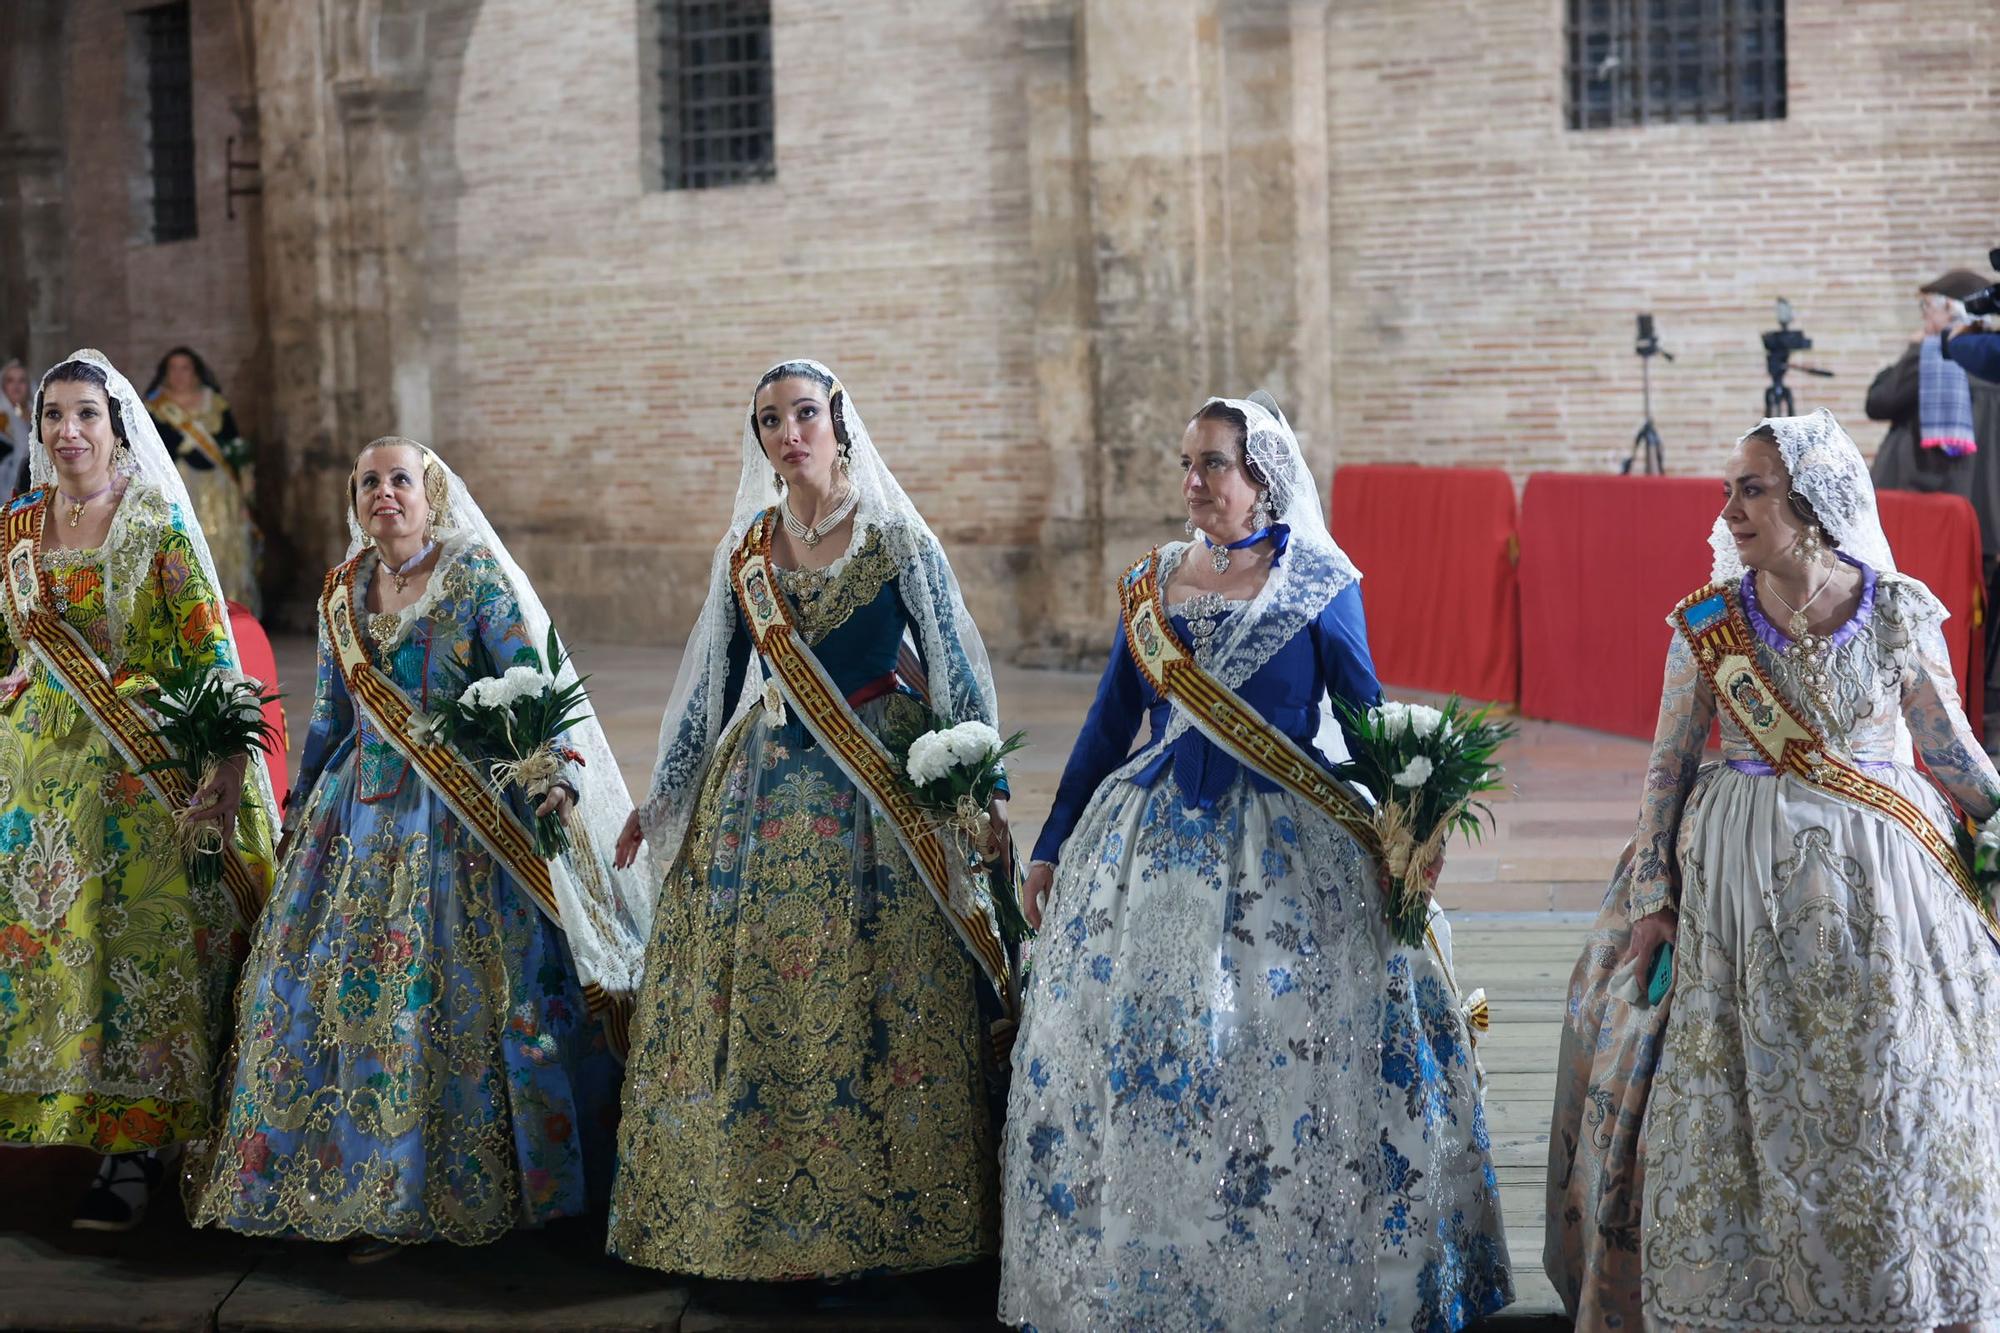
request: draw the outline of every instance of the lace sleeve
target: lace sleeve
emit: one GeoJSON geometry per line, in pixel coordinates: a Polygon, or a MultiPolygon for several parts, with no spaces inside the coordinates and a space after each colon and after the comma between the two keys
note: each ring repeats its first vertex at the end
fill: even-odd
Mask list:
{"type": "Polygon", "coordinates": [[[1674,849],[1684,802],[1699,769],[1701,754],[1716,712],[1713,697],[1683,636],[1676,632],[1668,650],[1659,717],[1644,784],[1641,811],[1636,835],[1629,914],[1634,920],[1672,907],[1679,897],[1674,849]]]}
{"type": "Polygon", "coordinates": [[[897,591],[914,629],[917,648],[931,682],[933,709],[953,722],[973,720],[999,725],[984,646],[964,607],[942,546],[926,533],[903,552],[897,591]]]}
{"type": "Polygon", "coordinates": [[[1922,601],[1905,613],[1911,622],[1912,640],[1901,679],[1901,706],[1915,746],[1932,773],[1969,815],[1982,822],[2000,808],[2000,775],[1974,735],[1960,706],[1958,690],[1941,626],[1942,607],[1936,615],[1923,615],[1922,601]]]}

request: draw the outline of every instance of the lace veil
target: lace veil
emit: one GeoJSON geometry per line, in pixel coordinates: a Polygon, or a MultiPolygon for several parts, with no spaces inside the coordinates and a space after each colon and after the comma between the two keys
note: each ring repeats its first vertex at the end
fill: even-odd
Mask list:
{"type": "MultiPolygon", "coordinates": [[[[1771,431],[1790,476],[1792,490],[1809,504],[1825,531],[1836,540],[1840,551],[1881,573],[1896,573],[1893,556],[1880,522],[1875,493],[1868,466],[1856,445],[1827,408],[1821,408],[1808,415],[1767,418],[1738,440],[1739,444],[1761,430],[1771,431]]],[[[1714,555],[1713,580],[1734,584],[1746,572],[1725,522],[1719,514],[1708,539],[1714,555]]]]}
{"type": "MultiPolygon", "coordinates": [[[[113,658],[107,665],[117,670],[137,592],[147,579],[158,550],[155,526],[144,521],[149,509],[163,522],[176,510],[208,585],[220,600],[222,583],[184,483],[137,389],[98,350],[81,348],[55,365],[43,378],[36,394],[30,454],[31,486],[52,486],[57,482],[52,456],[41,436],[42,405],[51,374],[70,362],[83,362],[105,373],[112,408],[117,412],[129,449],[117,467],[128,483],[102,547],[104,588],[113,658]]],[[[261,799],[270,819],[275,823],[278,811],[266,757],[261,750],[253,750],[245,779],[251,794],[261,799]]],[[[227,615],[222,622],[230,650],[230,668],[240,676],[242,657],[227,615]]]]}
{"type": "MultiPolygon", "coordinates": [[[[636,863],[621,872],[612,865],[616,842],[633,806],[602,727],[592,710],[572,727],[569,744],[583,756],[583,764],[565,775],[579,790],[574,814],[586,836],[551,864],[551,878],[568,942],[582,981],[616,994],[629,994],[637,988],[645,946],[651,931],[654,901],[649,857],[643,847],[636,863]]],[[[482,547],[490,551],[516,597],[529,639],[539,653],[544,651],[551,626],[549,613],[532,585],[457,474],[432,451],[417,441],[391,435],[370,443],[413,446],[424,459],[427,500],[437,514],[436,533],[442,552],[429,586],[434,593],[447,563],[482,547]]],[[[364,537],[351,503],[348,507],[349,561],[363,550],[364,537]]],[[[559,677],[564,684],[576,681],[575,664],[566,663],[559,677]]]]}
{"type": "MultiPolygon", "coordinates": [[[[849,480],[859,494],[848,555],[858,549],[870,527],[878,530],[898,563],[897,584],[929,679],[932,707],[955,723],[975,719],[997,724],[997,701],[987,654],[939,542],[882,459],[852,399],[833,373],[816,360],[782,361],[761,379],[764,383],[781,374],[809,378],[827,390],[837,436],[843,438],[849,480]]],[[[691,816],[696,790],[725,726],[746,711],[757,695],[758,669],[754,656],[738,699],[725,699],[729,643],[740,621],[729,579],[729,557],[759,515],[779,502],[774,472],[756,433],[754,392],[744,414],[740,446],[741,474],[729,526],[714,552],[704,604],[687,644],[662,723],[657,760],[648,797],[641,807],[642,823],[655,856],[665,862],[677,853],[691,816]]]]}
{"type": "MultiPolygon", "coordinates": [[[[1201,665],[1230,690],[1239,689],[1361,574],[1331,536],[1316,483],[1293,432],[1279,407],[1265,394],[1246,399],[1209,398],[1200,411],[1220,402],[1241,414],[1246,424],[1245,456],[1257,475],[1268,484],[1276,521],[1289,529],[1288,545],[1250,605],[1225,623],[1201,665]]],[[[1200,540],[1173,542],[1161,547],[1161,579],[1163,586],[1184,558],[1203,549],[1200,540]]],[[[1163,743],[1170,743],[1193,724],[1184,710],[1176,706],[1163,743]]],[[[1338,728],[1322,727],[1322,742],[1339,737],[1338,728]]]]}

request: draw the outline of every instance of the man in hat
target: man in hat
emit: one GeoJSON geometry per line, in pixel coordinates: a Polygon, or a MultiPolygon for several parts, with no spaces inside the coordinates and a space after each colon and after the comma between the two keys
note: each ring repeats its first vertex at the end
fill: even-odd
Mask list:
{"type": "MultiPolygon", "coordinates": [[[[1953,269],[1918,290],[1922,323],[1903,355],[1876,377],[1867,394],[1866,408],[1869,418],[1891,422],[1870,468],[1876,488],[1960,494],[1972,504],[1980,524],[1987,607],[2000,590],[2000,385],[1968,374],[1975,452],[1953,456],[1947,449],[1923,446],[1924,426],[1919,414],[1921,350],[1924,342],[1946,332],[1954,322],[1954,304],[1986,288],[1991,280],[1972,270],[1953,269]]],[[[1989,612],[1987,628],[1986,739],[1989,746],[2000,745],[2000,639],[1993,634],[2000,622],[1989,612]]]]}
{"type": "MultiPolygon", "coordinates": [[[[1988,283],[1976,272],[1956,268],[1918,289],[1922,324],[1899,359],[1876,375],[1865,400],[1868,417],[1891,423],[1875,455],[1871,471],[1876,488],[1962,494],[1980,508],[1973,491],[1977,454],[1954,457],[1942,450],[1921,448],[1922,431],[1919,416],[1920,352],[1924,340],[1942,333],[1952,325],[1953,303],[1982,290],[1988,283]]],[[[1979,418],[1979,389],[1975,386],[1975,437],[1982,451],[2000,439],[2000,415],[1983,422],[1979,418]]],[[[1990,558],[2000,554],[2000,530],[1989,526],[1986,512],[1981,513],[1983,545],[1990,558]]],[[[1987,384],[1988,398],[2000,392],[1987,384]]]]}

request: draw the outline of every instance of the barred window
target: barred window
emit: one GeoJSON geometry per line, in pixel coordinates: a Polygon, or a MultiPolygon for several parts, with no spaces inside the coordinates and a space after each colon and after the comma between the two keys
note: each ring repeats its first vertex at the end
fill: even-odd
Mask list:
{"type": "Polygon", "coordinates": [[[1566,102],[1568,127],[1577,130],[1666,123],[1719,122],[1783,119],[1786,115],[1785,0],[1567,0],[1566,102]]]}
{"type": "Polygon", "coordinates": [[[158,243],[195,237],[197,226],[189,3],[183,0],[139,11],[147,91],[153,239],[158,243]]]}
{"type": "Polygon", "coordinates": [[[771,72],[771,12],[769,0],[658,0],[660,164],[665,189],[696,189],[768,180],[775,177],[774,124],[771,72]]]}

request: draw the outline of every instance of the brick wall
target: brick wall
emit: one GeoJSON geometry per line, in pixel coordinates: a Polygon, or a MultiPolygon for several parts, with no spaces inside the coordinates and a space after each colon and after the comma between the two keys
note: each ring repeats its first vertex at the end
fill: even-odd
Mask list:
{"type": "Polygon", "coordinates": [[[1733,438],[1757,420],[1766,375],[1757,333],[1773,327],[1772,298],[1788,296],[1816,347],[1806,358],[1838,373],[1834,380],[1791,376],[1800,409],[1830,406],[1869,452],[1881,434],[1861,413],[1869,379],[1900,354],[1916,324],[1914,287],[1948,267],[1978,266],[2000,237],[2000,29],[1990,0],[1919,0],[1789,4],[1789,119],[1772,122],[1568,132],[1562,123],[1562,0],[1342,0],[1332,6],[1329,37],[1337,430],[1342,459],[1506,466],[1518,476],[1539,468],[1606,470],[1624,456],[1641,415],[1639,363],[1631,350],[1634,312],[1651,309],[1676,364],[1655,363],[1654,405],[1672,471],[1713,469],[1733,438]]]}
{"type": "Polygon", "coordinates": [[[556,576],[579,623],[631,637],[677,638],[691,621],[738,483],[741,427],[755,380],[776,359],[813,355],[841,375],[884,457],[951,549],[976,611],[1004,637],[1014,606],[1001,575],[1033,536],[1046,503],[1030,391],[1031,272],[1027,263],[1025,134],[1011,21],[987,0],[800,0],[775,6],[774,50],[778,169],[776,183],[669,193],[642,179],[640,44],[634,0],[486,0],[464,42],[450,150],[457,184],[433,201],[432,232],[451,236],[456,290],[447,336],[452,370],[438,387],[437,438],[529,568],[556,576]]]}
{"type": "MultiPolygon", "coordinates": [[[[294,504],[340,503],[322,474],[381,419],[423,431],[454,461],[576,638],[676,639],[692,619],[737,478],[742,412],[754,377],[779,356],[816,355],[841,373],[889,462],[950,547],[974,610],[1002,652],[1090,577],[1093,523],[1151,529],[1159,505],[1120,488],[1065,527],[1058,483],[1152,432],[1126,410],[1159,390],[1131,384],[1153,364],[1213,364],[1158,345],[1227,304],[1230,378],[1293,389],[1316,458],[1607,470],[1624,455],[1641,412],[1631,315],[1651,309],[1678,364],[1657,364],[1655,407],[1673,470],[1703,471],[1758,413],[1772,297],[1789,296],[1837,380],[1794,379],[1801,406],[1831,405],[1870,449],[1880,431],[1860,418],[1866,384],[1915,327],[1914,285],[2000,241],[2000,34],[1987,0],[1791,4],[1789,118],[1782,122],[1570,132],[1562,127],[1562,0],[1337,0],[1325,12],[1325,127],[1318,125],[1318,19],[1246,0],[1194,0],[1198,54],[1216,40],[1218,11],[1244,24],[1228,56],[1134,72],[1149,97],[1179,79],[1202,114],[1148,121],[1154,139],[1185,132],[1191,156],[1229,145],[1230,225],[1147,269],[1196,279],[1140,283],[1116,242],[1160,209],[1212,220],[1201,171],[1160,172],[1156,199],[1087,155],[1121,141],[1118,105],[1043,108],[1061,134],[1046,177],[1077,196],[1033,198],[1031,96],[1109,96],[1087,45],[1030,58],[1014,6],[986,0],[790,0],[774,7],[778,180],[742,188],[666,193],[646,178],[642,0],[454,0],[386,7],[428,14],[414,111],[420,140],[420,194],[366,197],[383,130],[335,92],[298,114],[328,158],[327,178],[293,169],[289,217],[317,246],[275,250],[271,289],[318,291],[317,315],[286,315],[289,334],[359,310],[393,311],[394,375],[363,372],[335,327],[293,413],[294,504]],[[420,237],[422,296],[399,302],[386,283],[385,211],[420,237]],[[1056,247],[1078,299],[1037,306],[1060,276],[1031,249],[1034,226],[1066,208],[1081,219],[1056,247]],[[1287,132],[1296,158],[1324,135],[1331,299],[1298,244],[1323,254],[1316,175],[1285,159],[1287,132]],[[1038,350],[1078,362],[1063,422],[1038,421],[1038,350]],[[1222,99],[1193,86],[1217,71],[1240,81],[1222,99]]],[[[143,380],[166,345],[187,340],[210,358],[253,431],[258,421],[258,204],[223,219],[223,152],[243,74],[230,0],[194,0],[200,236],[164,247],[145,239],[143,115],[128,86],[125,17],[140,0],[76,0],[67,63],[68,131],[70,328],[143,380]]],[[[358,18],[323,52],[271,8],[260,78],[280,89],[287,70],[319,89],[373,48],[358,18]]]]}
{"type": "Polygon", "coordinates": [[[230,100],[248,92],[231,0],[191,0],[191,22],[198,212],[196,237],[163,245],[152,243],[143,58],[129,14],[146,6],[126,0],[75,0],[70,16],[66,119],[69,198],[68,316],[73,344],[100,348],[143,391],[166,348],[185,343],[202,354],[253,437],[259,420],[257,296],[250,255],[257,241],[255,199],[239,200],[235,221],[225,218],[225,147],[228,136],[239,133],[230,100]]]}

